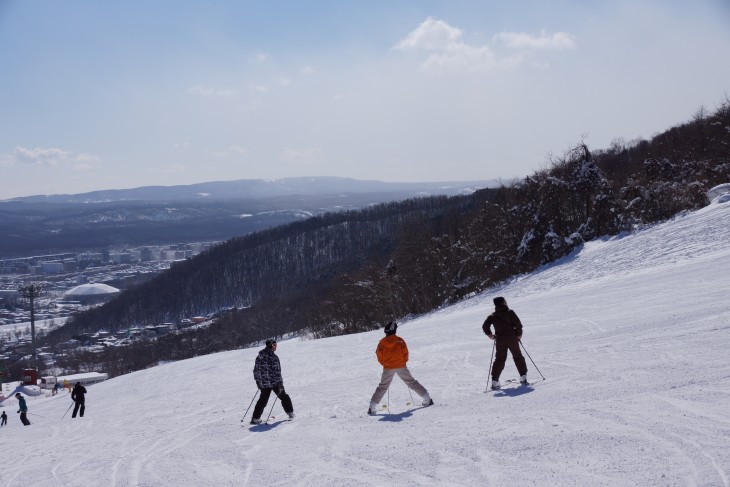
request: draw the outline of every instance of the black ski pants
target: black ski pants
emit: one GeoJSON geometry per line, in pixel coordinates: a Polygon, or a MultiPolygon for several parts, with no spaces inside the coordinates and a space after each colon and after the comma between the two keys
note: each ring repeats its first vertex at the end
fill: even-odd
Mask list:
{"type": "Polygon", "coordinates": [[[524,375],[528,372],[525,359],[521,352],[519,341],[515,335],[511,336],[495,337],[496,343],[496,354],[492,370],[492,380],[498,380],[504,368],[506,362],[508,349],[511,354],[520,376],[524,375]]]}
{"type": "Polygon", "coordinates": [[[281,402],[284,410],[287,414],[293,412],[293,405],[290,396],[285,392],[283,384],[279,383],[272,388],[264,388],[260,389],[260,396],[255,406],[252,419],[260,419],[269,399],[271,392],[274,392],[281,402]]]}
{"type": "Polygon", "coordinates": [[[7,416],[2,416],[2,419],[0,421],[0,426],[5,426],[7,423],[7,416]]]}
{"type": "Polygon", "coordinates": [[[31,424],[27,417],[26,412],[21,412],[20,415],[20,419],[23,424],[24,425],[26,426],[31,424]]]}
{"type": "Polygon", "coordinates": [[[78,412],[81,418],[82,417],[84,416],[85,408],[85,399],[80,399],[82,400],[76,400],[75,403],[74,409],[72,413],[72,418],[76,418],[78,412]]]}

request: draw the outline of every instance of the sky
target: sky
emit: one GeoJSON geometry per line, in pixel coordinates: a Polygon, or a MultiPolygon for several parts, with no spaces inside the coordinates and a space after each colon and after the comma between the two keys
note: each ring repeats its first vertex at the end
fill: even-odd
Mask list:
{"type": "Polygon", "coordinates": [[[420,408],[421,399],[396,377],[375,416],[365,414],[382,372],[374,352],[383,330],[321,339],[279,339],[277,350],[286,391],[291,397],[296,418],[290,422],[272,395],[261,419],[272,417],[266,425],[249,425],[256,392],[252,370],[259,347],[229,351],[161,364],[87,387],[84,418],[72,418],[70,394],[26,396],[30,426],[20,425],[14,382],[3,387],[8,424],[0,429],[3,445],[0,486],[70,486],[240,487],[247,486],[355,487],[616,486],[730,486],[730,360],[730,309],[727,298],[730,277],[730,199],[629,235],[588,242],[571,256],[454,305],[400,323],[397,332],[409,348],[408,370],[428,391],[435,405],[420,408]],[[495,295],[504,295],[523,323],[522,344],[532,388],[505,382],[519,377],[511,356],[499,377],[504,389],[486,392],[493,345],[480,328],[495,295]]]}
{"type": "Polygon", "coordinates": [[[711,110],[730,92],[730,3],[723,0],[660,0],[534,1],[460,0],[456,2],[421,0],[350,2],[243,1],[187,2],[182,1],[128,2],[0,0],[0,198],[225,180],[317,176],[333,176],[390,181],[455,181],[519,177],[537,170],[583,139],[593,149],[607,148],[616,139],[646,138],[689,119],[701,106],[711,110]]]}

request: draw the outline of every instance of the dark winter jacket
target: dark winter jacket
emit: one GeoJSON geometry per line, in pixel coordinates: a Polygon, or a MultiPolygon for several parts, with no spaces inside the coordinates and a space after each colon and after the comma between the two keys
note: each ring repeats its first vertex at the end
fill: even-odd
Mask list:
{"type": "Polygon", "coordinates": [[[283,383],[279,359],[271,348],[265,348],[259,352],[255,361],[255,365],[253,372],[256,383],[259,388],[272,388],[278,384],[283,383]]]}
{"type": "Polygon", "coordinates": [[[496,307],[494,312],[487,317],[482,326],[484,333],[488,335],[492,335],[491,325],[494,325],[494,334],[498,337],[521,336],[523,327],[516,313],[505,305],[501,305],[496,307]]]}
{"type": "Polygon", "coordinates": [[[71,395],[71,399],[77,402],[83,403],[85,400],[85,395],[88,391],[82,385],[78,384],[76,384],[73,389],[71,395]]]}
{"type": "Polygon", "coordinates": [[[17,412],[27,412],[28,410],[25,398],[21,397],[18,398],[19,406],[19,411],[17,412]]]}

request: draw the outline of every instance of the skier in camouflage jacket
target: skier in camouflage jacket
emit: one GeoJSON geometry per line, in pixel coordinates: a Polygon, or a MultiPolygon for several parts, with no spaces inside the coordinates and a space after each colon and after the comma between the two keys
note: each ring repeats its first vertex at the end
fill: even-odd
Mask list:
{"type": "Polygon", "coordinates": [[[285,411],[290,418],[294,418],[293,406],[290,398],[284,389],[279,358],[275,353],[277,346],[277,342],[272,339],[266,341],[266,347],[260,351],[255,361],[255,365],[253,371],[254,378],[261,394],[254,409],[251,424],[259,424],[262,422],[261,417],[269,399],[272,390],[280,400],[285,411]]]}

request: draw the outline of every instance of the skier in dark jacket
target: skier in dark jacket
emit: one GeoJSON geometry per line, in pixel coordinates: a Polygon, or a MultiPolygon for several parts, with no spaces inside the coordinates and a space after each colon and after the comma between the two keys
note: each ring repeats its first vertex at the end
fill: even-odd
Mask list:
{"type": "Polygon", "coordinates": [[[509,309],[505,297],[497,297],[493,299],[495,311],[487,317],[482,326],[484,333],[491,339],[496,340],[496,354],[492,370],[492,389],[500,389],[499,377],[504,368],[508,349],[511,353],[515,364],[520,375],[520,384],[527,384],[527,368],[525,359],[520,350],[520,343],[523,329],[522,324],[514,311],[509,309]],[[493,324],[495,333],[493,335],[491,329],[493,324]]]}
{"type": "Polygon", "coordinates": [[[72,418],[75,418],[78,412],[80,414],[80,418],[84,416],[85,408],[85,395],[87,391],[84,386],[82,386],[80,382],[77,382],[74,387],[71,394],[71,398],[75,403],[74,409],[72,413],[72,418]]]}
{"type": "Polygon", "coordinates": [[[5,426],[7,423],[7,415],[5,411],[4,410],[0,416],[0,426],[5,426]]]}
{"type": "Polygon", "coordinates": [[[260,351],[255,361],[255,366],[253,370],[254,378],[261,394],[254,408],[251,424],[259,424],[262,422],[261,417],[266,406],[272,390],[280,400],[285,411],[288,415],[290,419],[294,417],[293,406],[290,398],[284,389],[279,358],[275,354],[277,343],[274,339],[266,340],[266,347],[260,351]]]}
{"type": "Polygon", "coordinates": [[[31,424],[27,418],[27,414],[28,408],[24,397],[20,393],[16,393],[15,396],[18,400],[19,404],[19,408],[18,413],[20,413],[20,418],[22,423],[26,426],[31,424]]]}

